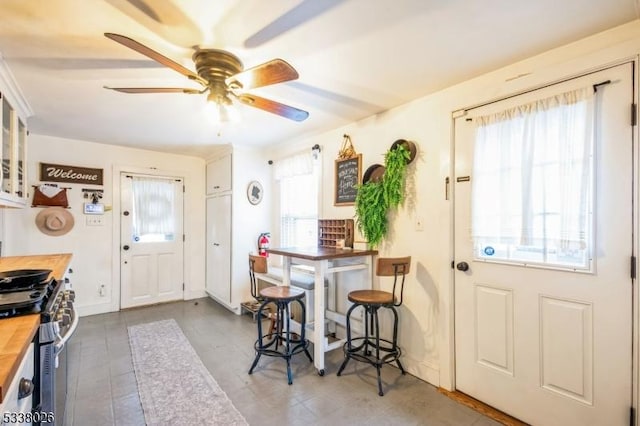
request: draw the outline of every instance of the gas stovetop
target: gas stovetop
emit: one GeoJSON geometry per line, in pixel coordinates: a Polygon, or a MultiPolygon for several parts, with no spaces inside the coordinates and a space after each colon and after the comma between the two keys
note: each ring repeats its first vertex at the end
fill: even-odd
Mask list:
{"type": "Polygon", "coordinates": [[[44,311],[48,300],[55,294],[58,283],[52,279],[50,280],[30,285],[28,289],[20,289],[8,292],[0,292],[0,318],[4,318],[22,315],[38,313],[44,311]]]}

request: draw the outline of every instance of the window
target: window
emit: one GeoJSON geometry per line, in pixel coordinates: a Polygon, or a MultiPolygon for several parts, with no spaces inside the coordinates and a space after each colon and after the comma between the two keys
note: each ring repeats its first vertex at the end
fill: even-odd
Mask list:
{"type": "Polygon", "coordinates": [[[175,196],[174,181],[166,179],[134,176],[132,188],[133,196],[133,242],[150,242],[173,241],[175,237],[175,196]]]}
{"type": "Polygon", "coordinates": [[[308,247],[317,245],[317,232],[319,181],[320,169],[319,160],[313,158],[312,153],[304,153],[278,161],[275,165],[275,178],[279,184],[280,202],[280,245],[284,247],[308,247]]]}
{"type": "Polygon", "coordinates": [[[589,87],[561,94],[476,119],[476,133],[474,151],[474,172],[472,182],[472,232],[476,259],[482,259],[584,269],[590,269],[593,217],[593,108],[592,103],[593,89],[589,87]]]}

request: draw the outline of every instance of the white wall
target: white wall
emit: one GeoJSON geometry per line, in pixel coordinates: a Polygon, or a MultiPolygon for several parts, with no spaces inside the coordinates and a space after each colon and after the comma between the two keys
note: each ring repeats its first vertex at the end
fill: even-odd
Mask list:
{"type": "Polygon", "coordinates": [[[412,270],[406,288],[405,301],[400,313],[400,344],[403,349],[403,363],[409,372],[436,385],[453,389],[453,275],[451,265],[453,249],[452,240],[452,203],[445,199],[445,180],[448,176],[452,182],[452,113],[459,109],[476,105],[592,70],[624,59],[635,58],[640,50],[640,20],[625,25],[495,71],[386,112],[323,134],[285,143],[273,148],[269,155],[278,158],[298,149],[308,149],[316,143],[322,147],[324,184],[321,218],[354,218],[354,207],[334,207],[333,202],[333,181],[334,165],[344,134],[349,134],[357,152],[363,153],[363,172],[372,163],[383,163],[383,155],[394,141],[401,138],[414,141],[418,147],[417,159],[409,166],[406,202],[400,210],[391,216],[389,235],[379,248],[381,255],[396,256],[412,255],[412,270]],[[416,217],[424,219],[424,231],[416,231],[416,217]]]}
{"type": "Polygon", "coordinates": [[[86,217],[82,212],[83,199],[82,188],[101,188],[96,186],[76,184],[61,184],[71,188],[68,193],[71,210],[75,220],[75,227],[67,235],[54,237],[43,234],[36,228],[34,220],[41,208],[29,208],[22,210],[5,209],[3,256],[65,252],[74,253],[71,265],[74,273],[69,275],[77,295],[76,304],[81,315],[115,311],[119,309],[120,284],[119,271],[119,170],[136,171],[153,170],[184,177],[186,186],[185,199],[185,298],[204,297],[204,177],[205,163],[203,159],[60,138],[31,134],[28,143],[28,185],[39,185],[39,163],[42,162],[104,169],[104,196],[101,201],[107,206],[113,206],[113,210],[104,214],[104,226],[86,226],[86,217]],[[104,296],[100,296],[100,285],[105,285],[104,296]]]}

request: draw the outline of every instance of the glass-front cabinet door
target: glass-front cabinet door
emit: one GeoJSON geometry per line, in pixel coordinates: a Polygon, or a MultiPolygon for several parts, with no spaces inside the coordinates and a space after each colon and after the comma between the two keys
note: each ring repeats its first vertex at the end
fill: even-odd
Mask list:
{"type": "Polygon", "coordinates": [[[11,170],[12,137],[15,131],[13,124],[13,110],[4,96],[2,102],[2,182],[1,187],[3,192],[11,194],[12,193],[11,170]]]}
{"type": "Polygon", "coordinates": [[[25,122],[18,114],[4,94],[0,93],[0,114],[2,118],[2,130],[0,150],[2,165],[2,173],[0,177],[0,206],[19,207],[25,207],[27,195],[26,160],[27,128],[25,122]]]}
{"type": "Polygon", "coordinates": [[[18,122],[17,159],[15,166],[17,178],[15,192],[18,197],[26,197],[27,190],[26,189],[26,150],[27,128],[23,121],[19,118],[18,122]]]}

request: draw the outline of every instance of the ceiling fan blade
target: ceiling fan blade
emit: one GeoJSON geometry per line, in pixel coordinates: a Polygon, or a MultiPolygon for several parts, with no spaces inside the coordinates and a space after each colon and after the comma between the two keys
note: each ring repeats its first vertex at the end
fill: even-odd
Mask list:
{"type": "Polygon", "coordinates": [[[273,60],[238,73],[226,79],[225,82],[229,87],[239,86],[242,90],[247,90],[283,82],[294,80],[299,77],[298,73],[292,66],[282,59],[273,59],[273,60]]]}
{"type": "Polygon", "coordinates": [[[156,93],[177,93],[196,94],[200,94],[205,92],[199,90],[187,88],[116,88],[104,86],[105,89],[113,90],[119,92],[133,94],[156,93]]]}
{"type": "Polygon", "coordinates": [[[128,37],[122,35],[111,33],[104,33],[105,36],[129,48],[154,60],[159,63],[172,69],[191,79],[200,83],[206,86],[207,82],[195,73],[187,68],[146,46],[128,37]]]}
{"type": "Polygon", "coordinates": [[[270,112],[295,121],[301,122],[308,118],[309,113],[300,109],[293,107],[274,101],[253,95],[245,94],[237,95],[237,98],[241,103],[270,112]]]}
{"type": "Polygon", "coordinates": [[[286,32],[311,20],[324,13],[343,2],[345,0],[326,0],[322,1],[312,0],[304,0],[295,7],[265,27],[248,38],[243,45],[248,48],[254,48],[262,45],[276,38],[286,32]]]}

